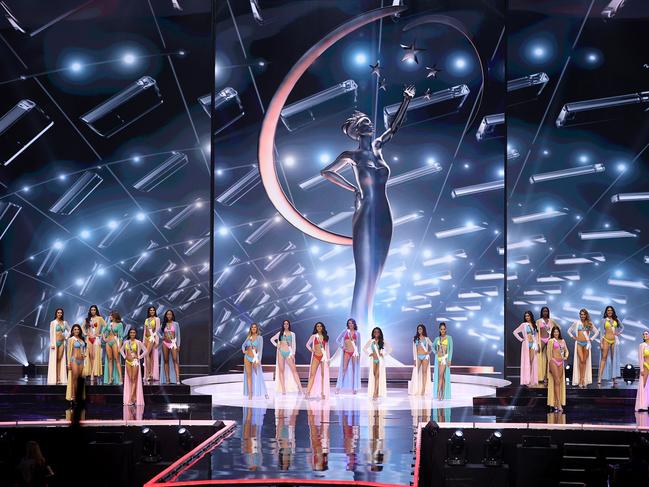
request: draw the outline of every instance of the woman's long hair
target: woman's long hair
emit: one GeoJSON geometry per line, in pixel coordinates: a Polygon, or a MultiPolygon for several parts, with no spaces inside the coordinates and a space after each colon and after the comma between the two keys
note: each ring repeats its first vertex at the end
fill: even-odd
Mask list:
{"type": "Polygon", "coordinates": [[[74,324],[71,329],[70,332],[70,337],[74,337],[74,333],[73,333],[75,328],[78,328],[79,332],[78,338],[84,342],[85,344],[85,338],[84,338],[82,329],[80,325],[78,324],[74,324]]]}
{"type": "Polygon", "coordinates": [[[555,329],[558,330],[559,333],[558,340],[562,340],[563,339],[560,328],[556,325],[552,327],[550,335],[550,338],[554,338],[554,333],[555,329]]]}
{"type": "Polygon", "coordinates": [[[284,323],[288,323],[288,330],[289,332],[292,331],[291,326],[290,320],[283,320],[279,335],[280,342],[284,334],[284,323]]]}
{"type": "Polygon", "coordinates": [[[322,327],[322,333],[324,342],[326,343],[329,341],[329,337],[325,326],[324,323],[320,322],[316,322],[313,329],[313,334],[317,334],[317,327],[319,323],[322,327]]]}
{"type": "Polygon", "coordinates": [[[354,331],[358,330],[357,324],[355,320],[356,319],[350,318],[349,317],[346,323],[346,328],[349,329],[348,324],[351,321],[353,325],[354,329],[354,331]]]}
{"type": "Polygon", "coordinates": [[[95,316],[99,319],[100,315],[99,310],[97,305],[94,304],[89,307],[86,319],[85,318],[86,325],[90,325],[91,320],[92,316],[91,312],[92,308],[95,308],[96,312],[95,316]]]}
{"type": "Polygon", "coordinates": [[[593,324],[590,316],[588,310],[585,309],[585,308],[581,308],[579,312],[580,319],[581,321],[581,314],[584,313],[586,317],[586,324],[591,327],[593,326],[593,324]]]}
{"type": "Polygon", "coordinates": [[[64,309],[62,308],[56,308],[54,315],[54,320],[57,320],[57,316],[59,309],[62,313],[61,320],[64,321],[64,309]]]}
{"type": "Polygon", "coordinates": [[[544,310],[547,311],[548,321],[550,318],[550,312],[549,307],[545,306],[543,306],[540,311],[540,319],[543,319],[544,310]]]}
{"type": "Polygon", "coordinates": [[[175,314],[172,309],[167,309],[169,310],[166,310],[163,316],[163,321],[162,326],[163,326],[168,322],[167,317],[167,315],[170,311],[172,315],[172,319],[170,323],[172,323],[176,321],[175,318],[175,314]]]}
{"type": "Polygon", "coordinates": [[[260,327],[258,323],[254,322],[250,325],[246,340],[250,339],[252,335],[252,330],[253,326],[256,327],[257,331],[257,336],[260,336],[261,334],[260,327]]]}
{"type": "Polygon", "coordinates": [[[448,328],[446,323],[441,321],[438,327],[439,332],[439,336],[441,336],[441,328],[443,325],[447,332],[447,336],[448,334],[448,328]]]}
{"type": "Polygon", "coordinates": [[[154,311],[153,317],[157,317],[157,311],[155,307],[153,306],[151,306],[147,308],[147,314],[146,319],[152,318],[151,317],[150,310],[153,309],[154,311]]]}
{"type": "Polygon", "coordinates": [[[41,451],[39,444],[35,441],[26,441],[25,450],[25,458],[33,460],[37,465],[42,466],[46,465],[46,461],[41,451]]]}
{"type": "Polygon", "coordinates": [[[535,319],[533,314],[531,310],[528,310],[524,312],[523,322],[525,323],[529,323],[528,322],[525,318],[528,314],[530,317],[530,323],[534,330],[537,331],[538,331],[535,319]]]}
{"type": "Polygon", "coordinates": [[[615,308],[612,306],[610,305],[606,307],[603,314],[603,318],[607,318],[607,312],[609,308],[612,310],[612,317],[611,317],[614,321],[618,322],[618,318],[616,314],[615,308]]]}
{"type": "Polygon", "coordinates": [[[378,344],[379,350],[383,349],[384,347],[384,338],[383,333],[380,327],[374,327],[371,333],[371,339],[374,339],[374,333],[377,329],[379,331],[379,335],[378,344]]]}
{"type": "Polygon", "coordinates": [[[425,326],[423,323],[419,323],[417,326],[416,332],[413,339],[413,342],[417,342],[416,341],[419,337],[419,328],[421,327],[423,332],[422,335],[423,337],[427,337],[427,331],[425,326]]]}
{"type": "Polygon", "coordinates": [[[117,323],[120,323],[121,321],[121,316],[117,310],[112,310],[109,317],[113,321],[117,323]]]}

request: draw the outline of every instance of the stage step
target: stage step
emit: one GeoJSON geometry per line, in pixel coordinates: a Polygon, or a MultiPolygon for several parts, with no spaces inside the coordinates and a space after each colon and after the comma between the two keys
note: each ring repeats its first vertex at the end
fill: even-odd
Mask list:
{"type": "MultiPolygon", "coordinates": [[[[4,400],[24,403],[47,402],[65,402],[66,385],[27,384],[19,383],[5,383],[0,385],[0,402],[4,400]]],[[[211,404],[211,396],[205,395],[195,395],[191,394],[190,386],[184,385],[164,384],[143,385],[145,402],[152,404],[183,403],[188,404],[211,404]]],[[[93,404],[122,404],[123,398],[123,387],[116,385],[87,385],[86,390],[86,402],[93,404]]]]}
{"type": "Polygon", "coordinates": [[[577,443],[576,443],[563,443],[563,450],[560,474],[560,485],[600,485],[606,479],[607,473],[606,469],[609,462],[621,463],[629,459],[630,448],[628,444],[577,443]]]}
{"type": "MultiPolygon", "coordinates": [[[[606,407],[633,407],[635,402],[636,390],[633,385],[629,387],[625,385],[614,388],[598,387],[590,387],[582,390],[576,387],[568,387],[566,391],[567,408],[575,406],[606,407]]],[[[538,387],[516,386],[497,387],[495,395],[478,397],[474,398],[473,403],[474,407],[487,409],[493,407],[512,407],[547,408],[547,387],[538,387]]]]}

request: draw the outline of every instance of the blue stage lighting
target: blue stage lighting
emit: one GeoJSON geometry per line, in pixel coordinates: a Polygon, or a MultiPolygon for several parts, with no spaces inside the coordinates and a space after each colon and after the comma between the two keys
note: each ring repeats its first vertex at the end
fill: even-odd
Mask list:
{"type": "Polygon", "coordinates": [[[359,52],[354,55],[354,59],[355,63],[359,65],[363,65],[367,63],[367,59],[368,59],[366,54],[362,52],[359,52]]]}
{"type": "Polygon", "coordinates": [[[134,64],[136,60],[136,56],[134,54],[129,52],[130,53],[125,53],[122,57],[122,62],[127,65],[132,65],[134,64]]]}

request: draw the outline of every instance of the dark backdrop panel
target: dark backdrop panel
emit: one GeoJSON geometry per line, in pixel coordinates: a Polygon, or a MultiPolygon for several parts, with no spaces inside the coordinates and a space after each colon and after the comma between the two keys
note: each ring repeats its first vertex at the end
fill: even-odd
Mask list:
{"type": "MultiPolygon", "coordinates": [[[[154,305],[160,314],[171,307],[183,329],[181,361],[184,373],[206,373],[210,353],[205,338],[210,334],[209,257],[209,120],[197,98],[210,92],[210,4],[202,1],[183,2],[184,11],[173,10],[171,2],[123,1],[97,1],[33,36],[14,30],[3,18],[0,42],[2,97],[0,112],[4,114],[22,99],[30,99],[52,119],[53,126],[7,166],[0,167],[0,204],[19,211],[14,219],[2,216],[0,227],[0,332],[6,336],[1,358],[5,363],[47,362],[49,323],[57,307],[63,307],[69,323],[80,323],[91,304],[97,304],[103,316],[117,308],[127,325],[141,329],[147,306],[154,305]],[[101,137],[80,120],[85,113],[145,75],[155,78],[163,103],[111,137],[101,137]],[[162,166],[174,154],[182,160],[176,172],[153,177],[147,187],[136,183],[162,166]],[[55,203],[63,196],[83,200],[71,211],[53,211],[55,203]],[[94,184],[81,187],[82,177],[91,178],[94,184]]],[[[38,2],[38,8],[20,18],[27,27],[43,25],[58,16],[59,2],[38,2]]],[[[136,105],[134,115],[142,114],[147,106],[136,105]]]]}
{"type": "MultiPolygon", "coordinates": [[[[622,363],[637,363],[637,346],[646,327],[648,246],[646,201],[614,202],[614,195],[646,191],[649,180],[647,149],[649,122],[645,113],[632,109],[611,114],[601,121],[593,114],[583,116],[581,125],[557,127],[556,120],[565,103],[621,95],[647,90],[648,75],[644,46],[649,25],[649,8],[642,2],[627,5],[613,18],[604,21],[600,11],[606,3],[584,1],[538,3],[526,1],[512,2],[508,17],[509,27],[508,80],[544,71],[549,77],[549,82],[539,97],[508,109],[508,145],[521,156],[508,162],[508,244],[530,244],[508,250],[507,338],[508,350],[506,361],[510,374],[517,375],[520,362],[520,346],[510,333],[522,320],[524,310],[532,310],[537,318],[542,306],[547,305],[564,330],[578,318],[579,309],[586,308],[599,327],[606,305],[613,305],[626,328],[621,338],[622,363]],[[530,176],[553,171],[590,168],[600,163],[604,170],[581,176],[531,184],[530,176]],[[546,217],[522,223],[517,218],[546,212],[546,217]],[[620,238],[593,232],[627,232],[620,238]]],[[[593,367],[599,366],[599,346],[594,348],[593,367]]],[[[568,339],[572,355],[573,341],[568,339]]]]}
{"type": "MultiPolygon", "coordinates": [[[[383,107],[400,101],[404,84],[415,84],[418,96],[465,83],[472,90],[461,110],[440,118],[406,126],[385,146],[384,157],[394,178],[418,169],[424,172],[387,189],[395,225],[390,251],[376,298],[374,314],[400,361],[411,363],[411,341],[418,323],[423,321],[434,336],[440,321],[446,321],[456,341],[454,364],[483,364],[502,369],[504,204],[503,189],[452,198],[453,189],[504,179],[504,138],[478,142],[475,134],[484,115],[502,113],[504,83],[503,2],[461,1],[445,2],[409,1],[408,10],[398,19],[387,19],[365,27],[335,44],[308,69],[289,97],[288,105],[350,79],[356,84],[356,101],[331,101],[326,108],[335,114],[327,116],[316,114],[309,124],[290,132],[281,122],[276,135],[276,165],[284,191],[297,209],[313,222],[339,233],[351,234],[354,195],[325,181],[310,181],[343,150],[353,149],[356,143],[341,133],[340,126],[355,108],[369,114],[379,134],[384,130],[383,107]],[[408,21],[430,14],[445,14],[462,22],[472,34],[488,76],[481,105],[476,103],[480,86],[479,63],[466,39],[449,27],[429,24],[404,33],[400,30],[408,21]],[[419,54],[419,64],[403,63],[403,45],[414,41],[426,50],[419,54]],[[369,67],[379,59],[386,82],[384,91],[369,67]],[[427,76],[426,66],[441,69],[436,78],[427,76]],[[442,231],[459,228],[459,235],[447,237],[442,231]],[[462,231],[476,225],[475,232],[462,231]]],[[[263,23],[255,18],[247,2],[217,2],[216,73],[217,92],[228,87],[238,92],[243,108],[238,112],[216,110],[219,127],[243,113],[234,123],[217,134],[215,142],[214,301],[213,370],[222,373],[241,363],[241,345],[252,321],[259,322],[267,339],[280,329],[282,319],[290,319],[298,338],[298,364],[309,360],[304,345],[316,321],[322,320],[334,337],[340,332],[350,314],[354,275],[351,247],[330,245],[306,236],[280,217],[262,187],[257,170],[257,140],[265,110],[284,76],[303,53],[334,28],[357,15],[381,6],[381,1],[277,1],[261,3],[263,23]]],[[[266,340],[265,362],[274,362],[274,350],[266,340]]]]}

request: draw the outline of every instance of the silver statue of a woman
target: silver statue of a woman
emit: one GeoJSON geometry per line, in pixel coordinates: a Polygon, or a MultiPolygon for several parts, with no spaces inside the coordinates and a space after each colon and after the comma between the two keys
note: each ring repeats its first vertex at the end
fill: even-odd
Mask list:
{"type": "Polygon", "coordinates": [[[386,191],[390,170],[382,155],[383,146],[390,140],[402,125],[409,104],[415,94],[415,86],[409,86],[403,90],[403,100],[389,128],[380,137],[375,138],[375,129],[370,119],[366,114],[356,111],[342,126],[343,133],[360,143],[357,149],[343,152],[328,166],[321,171],[322,176],[340,187],[355,193],[355,210],[352,223],[353,252],[356,271],[351,314],[363,328],[373,325],[373,303],[376,290],[389,250],[393,229],[393,224],[390,206],[386,191]],[[355,176],[355,185],[340,174],[347,165],[351,165],[355,176]]]}

